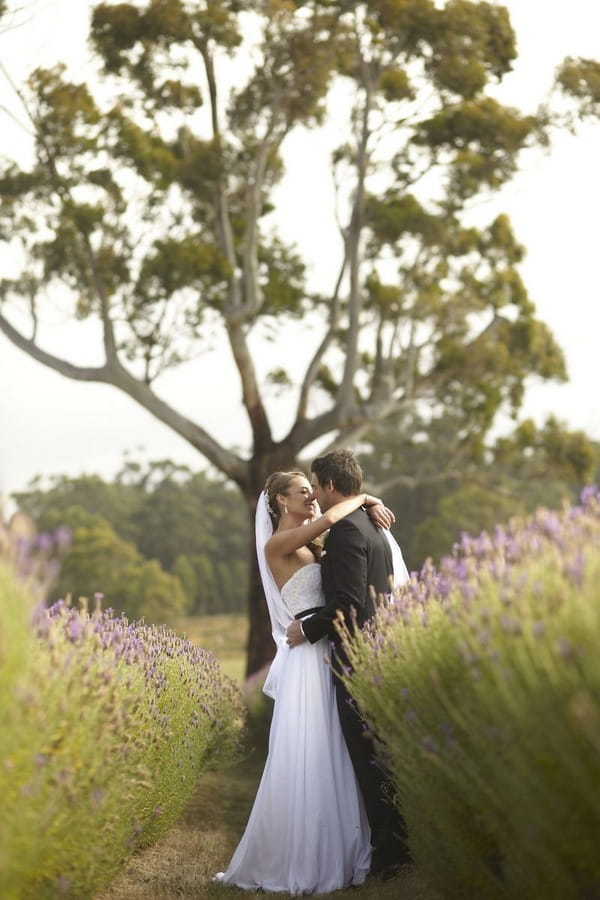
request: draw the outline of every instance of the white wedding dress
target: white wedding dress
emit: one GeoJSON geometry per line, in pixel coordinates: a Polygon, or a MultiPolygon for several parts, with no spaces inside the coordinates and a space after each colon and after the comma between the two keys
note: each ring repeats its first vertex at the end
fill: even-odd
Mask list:
{"type": "MultiPolygon", "coordinates": [[[[292,649],[280,642],[277,657],[277,688],[269,740],[268,757],[245,831],[226,872],[217,876],[220,882],[251,890],[284,891],[294,895],[325,893],[363,882],[369,870],[371,853],[369,828],[362,800],[340,726],[331,674],[326,658],[329,649],[324,639],[313,644],[306,642],[292,649]]],[[[324,604],[320,566],[314,562],[298,570],[282,588],[281,599],[291,621],[296,614],[324,604]]]]}

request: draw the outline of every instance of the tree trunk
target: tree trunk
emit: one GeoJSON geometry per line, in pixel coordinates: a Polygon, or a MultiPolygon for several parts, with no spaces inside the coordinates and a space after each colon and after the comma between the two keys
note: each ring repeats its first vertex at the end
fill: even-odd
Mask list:
{"type": "Polygon", "coordinates": [[[257,563],[254,528],[254,504],[251,510],[251,535],[249,543],[249,592],[248,605],[249,627],[247,647],[246,678],[259,671],[272,660],[275,654],[275,646],[271,632],[271,626],[257,563]]]}

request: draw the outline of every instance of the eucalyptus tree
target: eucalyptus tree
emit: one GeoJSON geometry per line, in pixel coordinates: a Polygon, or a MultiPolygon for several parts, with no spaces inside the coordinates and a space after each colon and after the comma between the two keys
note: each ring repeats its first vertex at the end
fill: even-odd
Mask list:
{"type": "MultiPolygon", "coordinates": [[[[547,140],[547,115],[520,112],[494,99],[493,87],[509,72],[516,56],[515,37],[506,8],[477,0],[307,0],[141,0],[135,3],[100,3],[92,13],[90,40],[98,71],[83,84],[69,79],[65,66],[33,72],[22,94],[33,134],[33,164],[6,163],[0,178],[0,237],[12,250],[18,271],[0,284],[0,328],[10,340],[36,360],[70,378],[113,384],[193,445],[217,469],[238,485],[251,510],[268,471],[294,465],[318,438],[340,445],[358,442],[376,422],[393,419],[399,433],[425,440],[443,417],[455,419],[448,459],[482,440],[499,408],[520,405],[526,376],[565,377],[562,355],[547,327],[538,318],[517,270],[524,252],[504,215],[476,227],[467,217],[471,204],[498,189],[515,173],[521,152],[547,140]],[[337,192],[338,253],[326,282],[307,288],[306,259],[282,238],[276,190],[285,172],[285,147],[292,135],[318,131],[333,121],[340,139],[332,154],[326,150],[337,192]],[[239,453],[160,395],[160,374],[187,359],[201,356],[219,334],[225,345],[222,379],[238,378],[251,434],[250,445],[239,453]],[[45,342],[44,316],[58,293],[74,319],[97,321],[102,362],[85,366],[51,352],[45,342]],[[301,379],[292,380],[283,348],[271,374],[261,377],[254,346],[266,329],[276,337],[295,320],[305,320],[312,353],[301,379]],[[286,391],[293,417],[286,434],[277,437],[265,388],[270,380],[286,391]]],[[[248,673],[253,672],[272,655],[268,624],[255,576],[251,586],[248,673]]],[[[323,211],[315,201],[315,228],[322,228],[323,211]]],[[[294,173],[311,190],[311,172],[294,173]]]]}

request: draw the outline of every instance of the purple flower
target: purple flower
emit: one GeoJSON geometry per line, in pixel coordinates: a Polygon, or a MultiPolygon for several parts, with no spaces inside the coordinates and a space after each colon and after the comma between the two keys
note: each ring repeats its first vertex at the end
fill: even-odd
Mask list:
{"type": "Polygon", "coordinates": [[[535,637],[539,638],[543,636],[546,630],[546,624],[542,621],[537,621],[533,623],[532,630],[535,637]]]}
{"type": "Polygon", "coordinates": [[[571,657],[573,652],[572,644],[568,638],[564,637],[559,637],[556,642],[556,647],[557,651],[563,658],[567,659],[571,657]]]}
{"type": "Polygon", "coordinates": [[[600,488],[596,485],[592,484],[583,488],[580,495],[580,501],[583,507],[590,505],[595,501],[600,500],[600,488]]]}
{"type": "Polygon", "coordinates": [[[37,536],[35,543],[38,549],[42,551],[49,551],[53,546],[53,539],[51,535],[47,533],[43,532],[37,536]]]}
{"type": "Polygon", "coordinates": [[[90,796],[90,800],[92,807],[97,808],[100,806],[104,798],[105,791],[100,788],[96,788],[91,791],[90,796]]]}
{"type": "Polygon", "coordinates": [[[78,642],[85,634],[86,630],[84,624],[79,616],[72,616],[67,624],[65,628],[65,632],[68,638],[74,643],[78,642]]]}
{"type": "Polygon", "coordinates": [[[580,548],[574,558],[567,560],[564,565],[565,573],[570,580],[578,587],[582,585],[584,577],[585,567],[585,557],[580,548]]]}
{"type": "Polygon", "coordinates": [[[54,541],[58,550],[67,550],[72,542],[72,533],[71,529],[65,526],[59,526],[54,532],[54,541]]]}

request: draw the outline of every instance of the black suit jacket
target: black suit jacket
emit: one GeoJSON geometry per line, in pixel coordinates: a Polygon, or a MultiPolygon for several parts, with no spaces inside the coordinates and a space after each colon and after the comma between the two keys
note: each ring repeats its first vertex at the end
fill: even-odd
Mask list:
{"type": "Polygon", "coordinates": [[[351,610],[355,610],[357,623],[360,628],[374,613],[373,589],[377,595],[390,592],[390,577],[393,572],[392,555],[388,541],[381,531],[373,524],[365,510],[361,508],[332,526],[321,559],[322,581],[326,604],[321,610],[303,621],[302,626],[305,635],[312,644],[326,635],[335,643],[339,643],[339,636],[333,624],[340,611],[348,627],[352,627],[351,610]]]}

